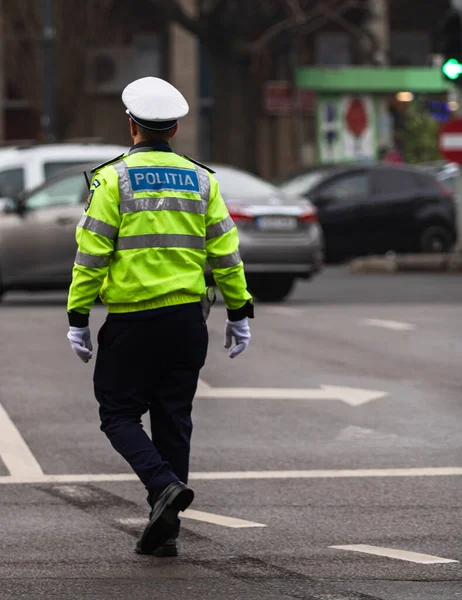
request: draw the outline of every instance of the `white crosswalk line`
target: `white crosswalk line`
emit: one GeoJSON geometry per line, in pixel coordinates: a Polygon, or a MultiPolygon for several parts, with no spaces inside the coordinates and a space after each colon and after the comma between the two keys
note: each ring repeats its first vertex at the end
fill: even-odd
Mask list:
{"type": "Polygon", "coordinates": [[[424,554],[390,548],[359,544],[361,545],[330,546],[330,548],[347,551],[351,551],[385,557],[405,561],[421,564],[434,564],[457,563],[460,561],[424,554]]]}
{"type": "Polygon", "coordinates": [[[413,330],[417,327],[413,324],[404,322],[393,321],[389,320],[373,319],[362,319],[361,322],[366,325],[388,329],[396,331],[408,331],[413,330]]]}
{"type": "Polygon", "coordinates": [[[44,475],[42,469],[24,440],[19,431],[1,404],[0,405],[0,456],[12,477],[17,478],[40,477],[44,475]]]}
{"type": "MultiPolygon", "coordinates": [[[[188,509],[181,513],[179,517],[231,528],[239,529],[246,528],[263,528],[267,525],[259,523],[222,515],[190,509],[188,509]]],[[[127,518],[125,519],[119,519],[116,521],[123,525],[134,526],[146,526],[147,520],[143,518],[127,518]]]]}
{"type": "MultiPolygon", "coordinates": [[[[189,475],[191,480],[201,481],[250,480],[297,479],[378,478],[450,477],[462,477],[462,467],[412,467],[408,468],[349,469],[266,471],[229,471],[193,472],[189,475]]],[[[130,473],[108,474],[80,474],[46,475],[42,473],[41,475],[20,477],[6,476],[0,476],[0,485],[42,484],[65,483],[125,482],[139,481],[136,475],[130,473]]]]}

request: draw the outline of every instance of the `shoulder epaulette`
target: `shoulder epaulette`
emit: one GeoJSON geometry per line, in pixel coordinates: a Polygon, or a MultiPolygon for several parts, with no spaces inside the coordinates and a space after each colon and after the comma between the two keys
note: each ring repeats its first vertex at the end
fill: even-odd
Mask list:
{"type": "Polygon", "coordinates": [[[183,155],[183,157],[195,164],[203,168],[212,174],[215,174],[215,171],[214,171],[210,168],[209,167],[186,155],[183,155]]]}
{"type": "Polygon", "coordinates": [[[112,164],[118,161],[124,157],[125,155],[125,153],[122,154],[112,159],[97,166],[91,170],[91,172],[92,174],[104,167],[112,164]]]}

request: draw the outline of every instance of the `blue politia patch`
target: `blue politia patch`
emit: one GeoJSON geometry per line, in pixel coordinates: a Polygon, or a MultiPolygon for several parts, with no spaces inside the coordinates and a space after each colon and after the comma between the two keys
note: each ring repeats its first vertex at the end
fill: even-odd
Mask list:
{"type": "Polygon", "coordinates": [[[169,190],[185,192],[200,192],[199,182],[197,172],[194,170],[178,168],[158,167],[138,167],[128,169],[131,184],[134,192],[149,191],[158,191],[169,190]]]}

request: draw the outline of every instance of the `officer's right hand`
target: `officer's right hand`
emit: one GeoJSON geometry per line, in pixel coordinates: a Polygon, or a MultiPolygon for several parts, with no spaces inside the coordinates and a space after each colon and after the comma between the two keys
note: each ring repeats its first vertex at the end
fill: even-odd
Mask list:
{"type": "Polygon", "coordinates": [[[72,348],[82,361],[86,363],[92,358],[92,351],[93,349],[91,340],[90,327],[74,327],[70,326],[67,336],[72,348]]]}
{"type": "Polygon", "coordinates": [[[233,337],[235,340],[235,344],[229,353],[229,358],[234,358],[246,350],[250,342],[251,334],[247,318],[237,321],[231,321],[228,319],[225,326],[225,334],[224,347],[227,349],[231,348],[233,341],[233,337]]]}

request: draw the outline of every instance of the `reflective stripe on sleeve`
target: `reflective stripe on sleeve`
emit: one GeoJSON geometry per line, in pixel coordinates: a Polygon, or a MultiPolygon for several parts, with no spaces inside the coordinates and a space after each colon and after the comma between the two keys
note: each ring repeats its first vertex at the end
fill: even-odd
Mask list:
{"type": "Polygon", "coordinates": [[[214,224],[208,226],[207,229],[206,236],[207,240],[215,238],[220,236],[232,230],[236,226],[233,220],[229,215],[221,221],[214,224]]]}
{"type": "Polygon", "coordinates": [[[117,227],[113,226],[102,221],[98,219],[92,217],[88,215],[83,215],[78,224],[78,226],[86,230],[91,231],[97,234],[112,240],[116,239],[118,232],[117,227]]]}
{"type": "Polygon", "coordinates": [[[121,199],[120,210],[122,214],[131,213],[142,211],[158,211],[162,210],[179,211],[198,214],[205,214],[207,210],[207,203],[202,200],[196,200],[184,198],[170,197],[156,198],[149,197],[145,198],[137,198],[129,200],[121,199]]]}
{"type": "Polygon", "coordinates": [[[103,268],[108,266],[110,262],[110,257],[108,256],[95,255],[89,254],[79,251],[77,252],[75,260],[75,264],[89,268],[103,268]]]}
{"type": "Polygon", "coordinates": [[[197,170],[199,181],[201,199],[208,204],[209,203],[211,187],[209,174],[206,170],[198,166],[197,170]]]}
{"type": "Polygon", "coordinates": [[[235,252],[228,255],[217,257],[208,257],[208,261],[212,269],[224,268],[228,268],[238,266],[242,261],[239,250],[235,252]]]}
{"type": "Polygon", "coordinates": [[[133,191],[128,172],[128,168],[125,161],[121,160],[113,165],[118,174],[119,185],[120,199],[120,204],[133,200],[134,196],[133,191]]]}
{"type": "Polygon", "coordinates": [[[177,234],[145,234],[143,235],[138,235],[119,237],[116,243],[116,250],[144,249],[151,248],[183,248],[201,250],[205,250],[205,238],[200,236],[177,234]]]}

